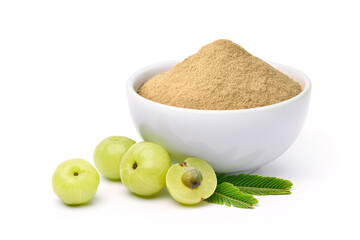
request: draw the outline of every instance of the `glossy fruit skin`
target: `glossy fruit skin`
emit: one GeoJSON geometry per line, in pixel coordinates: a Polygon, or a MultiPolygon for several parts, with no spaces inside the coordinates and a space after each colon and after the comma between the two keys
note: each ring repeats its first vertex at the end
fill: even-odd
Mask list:
{"type": "Polygon", "coordinates": [[[123,156],[132,145],[136,142],[126,137],[120,136],[112,136],[105,139],[98,144],[94,152],[94,162],[96,167],[101,174],[106,177],[110,179],[116,180],[120,180],[120,163],[123,156]]]}
{"type": "Polygon", "coordinates": [[[134,145],[126,152],[121,161],[120,168],[120,174],[122,183],[132,192],[141,196],[149,196],[154,195],[162,190],[166,184],[166,174],[171,165],[169,154],[164,148],[157,144],[149,142],[141,142],[134,145]]]}
{"type": "Polygon", "coordinates": [[[62,162],[56,169],[53,175],[52,180],[52,186],[55,193],[65,204],[74,205],[83,204],[88,202],[95,196],[100,180],[99,174],[95,168],[91,164],[86,161],[82,159],[72,159],[62,162]]]}
{"type": "Polygon", "coordinates": [[[210,164],[205,161],[201,159],[195,158],[187,158],[184,162],[175,164],[169,169],[166,178],[166,185],[169,192],[174,199],[178,202],[184,204],[191,205],[196,204],[209,197],[213,194],[216,188],[217,184],[217,180],[216,175],[213,169],[210,164]],[[186,166],[193,167],[200,171],[202,175],[202,179],[201,184],[197,187],[192,189],[184,184],[182,177],[186,170],[185,171],[186,166]]]}

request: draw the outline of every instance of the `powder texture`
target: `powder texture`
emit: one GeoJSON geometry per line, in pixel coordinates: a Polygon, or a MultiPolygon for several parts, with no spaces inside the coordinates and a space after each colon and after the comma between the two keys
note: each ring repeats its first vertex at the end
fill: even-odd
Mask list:
{"type": "Polygon", "coordinates": [[[218,40],[204,46],[195,54],[187,58],[166,72],[160,73],[153,78],[147,81],[137,92],[142,96],[150,100],[167,105],[185,108],[209,110],[229,110],[253,108],[275,104],[293,97],[300,93],[302,89],[300,85],[289,77],[274,68],[257,57],[253,56],[238,45],[229,40],[218,40]]]}

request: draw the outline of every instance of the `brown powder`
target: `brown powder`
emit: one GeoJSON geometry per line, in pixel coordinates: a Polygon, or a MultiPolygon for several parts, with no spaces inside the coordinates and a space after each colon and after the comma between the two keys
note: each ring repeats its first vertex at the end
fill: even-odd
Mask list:
{"type": "Polygon", "coordinates": [[[194,109],[217,110],[229,110],[253,108],[270,105],[286,100],[295,96],[302,91],[301,86],[296,82],[260,59],[250,54],[240,46],[228,40],[218,40],[204,46],[195,54],[189,57],[166,72],[157,75],[145,83],[137,92],[145,98],[160,103],[172,106],[194,109]]]}

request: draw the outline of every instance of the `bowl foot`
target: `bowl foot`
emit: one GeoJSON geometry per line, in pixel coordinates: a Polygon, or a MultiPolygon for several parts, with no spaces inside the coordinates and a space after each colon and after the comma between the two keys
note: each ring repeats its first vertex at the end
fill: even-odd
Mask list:
{"type": "Polygon", "coordinates": [[[258,170],[260,168],[255,168],[253,169],[246,170],[244,171],[240,171],[228,173],[225,175],[231,175],[246,174],[251,174],[258,170]]]}

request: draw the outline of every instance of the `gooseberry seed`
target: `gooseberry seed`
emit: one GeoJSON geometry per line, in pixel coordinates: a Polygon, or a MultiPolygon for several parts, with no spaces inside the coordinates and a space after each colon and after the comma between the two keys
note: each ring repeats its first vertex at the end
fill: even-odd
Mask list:
{"type": "Polygon", "coordinates": [[[185,166],[185,172],[182,176],[182,181],[184,185],[192,189],[199,187],[203,179],[203,176],[201,172],[197,169],[193,167],[187,166],[185,166]]]}

